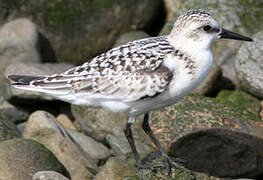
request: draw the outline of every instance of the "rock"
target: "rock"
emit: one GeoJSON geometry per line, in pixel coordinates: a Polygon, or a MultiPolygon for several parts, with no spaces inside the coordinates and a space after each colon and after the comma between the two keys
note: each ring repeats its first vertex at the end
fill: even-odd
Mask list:
{"type": "Polygon", "coordinates": [[[63,114],[59,114],[57,117],[57,119],[63,126],[63,127],[74,130],[78,130],[77,129],[73,123],[69,118],[67,115],[63,114]]]}
{"type": "MultiPolygon", "coordinates": [[[[238,90],[234,91],[226,90],[222,90],[224,91],[220,91],[217,96],[216,99],[220,101],[221,103],[237,107],[239,112],[246,111],[246,113],[249,119],[254,120],[258,120],[258,113],[260,110],[260,102],[254,97],[248,94],[243,91],[238,90]]],[[[263,139],[263,136],[262,137],[263,139]]]]}
{"type": "Polygon", "coordinates": [[[78,143],[83,150],[83,151],[87,153],[89,157],[90,157],[94,160],[104,160],[108,158],[111,154],[109,149],[104,145],[85,135],[76,131],[72,130],[69,129],[68,131],[69,133],[72,137],[76,143],[78,143]]]}
{"type": "Polygon", "coordinates": [[[36,63],[40,62],[40,58],[37,47],[37,41],[38,33],[36,29],[36,26],[28,19],[24,18],[20,18],[13,21],[11,21],[3,25],[0,30],[0,62],[1,60],[0,69],[0,83],[3,82],[4,78],[3,74],[5,70],[5,69],[9,64],[20,63],[36,63]]]}
{"type": "Polygon", "coordinates": [[[262,56],[263,54],[263,32],[262,30],[253,37],[254,43],[244,44],[243,45],[238,52],[235,63],[235,69],[241,88],[255,96],[260,97],[258,98],[263,98],[263,64],[262,56]]]}
{"type": "Polygon", "coordinates": [[[29,114],[27,111],[23,110],[20,108],[18,108],[11,104],[2,97],[0,97],[0,117],[2,117],[2,119],[6,119],[7,121],[11,121],[15,123],[22,122],[20,121],[24,121],[28,118],[29,114]]]}
{"type": "Polygon", "coordinates": [[[33,176],[32,180],[70,180],[70,179],[57,172],[53,171],[40,171],[36,173],[33,176]]]}
{"type": "Polygon", "coordinates": [[[95,177],[94,180],[105,180],[105,179],[109,180],[113,180],[130,179],[139,179],[139,178],[136,173],[137,173],[135,168],[131,166],[130,166],[124,161],[118,158],[112,157],[113,158],[108,159],[106,163],[95,177]]]}
{"type": "MultiPolygon", "coordinates": [[[[125,136],[123,132],[127,122],[127,116],[123,113],[116,113],[105,111],[107,110],[90,108],[72,105],[72,113],[76,120],[88,135],[95,139],[99,141],[107,141],[113,150],[115,154],[120,156],[123,155],[127,156],[132,155],[132,153],[125,136]]],[[[136,122],[132,128],[134,139],[140,154],[142,156],[152,151],[151,143],[148,137],[146,136],[141,127],[141,123],[142,119],[138,118],[136,122]]]]}
{"type": "MultiPolygon", "coordinates": [[[[165,170],[157,170],[157,172],[153,172],[149,170],[139,170],[130,165],[125,161],[121,159],[116,157],[112,157],[106,162],[99,172],[95,177],[94,180],[105,180],[103,179],[112,180],[132,179],[137,180],[138,179],[149,180],[153,180],[151,179],[157,180],[161,179],[172,180],[187,180],[191,177],[186,173],[176,169],[172,169],[172,172],[169,176],[165,170]]],[[[195,173],[197,179],[208,180],[220,180],[220,178],[216,178],[214,177],[208,176],[202,173],[195,173]]]]}
{"type": "Polygon", "coordinates": [[[220,67],[215,63],[214,62],[212,69],[209,73],[207,77],[205,79],[198,87],[194,89],[193,93],[199,95],[204,95],[213,94],[213,92],[217,90],[217,88],[215,88],[220,86],[219,83],[222,76],[220,67]]]}
{"type": "MultiPolygon", "coordinates": [[[[259,107],[257,103],[247,97],[242,92],[230,94],[225,100],[219,99],[223,97],[213,98],[205,97],[193,95],[187,96],[176,104],[158,111],[154,111],[151,113],[150,126],[168,153],[175,152],[178,150],[171,147],[171,144],[177,143],[178,139],[183,138],[193,132],[210,129],[211,128],[224,128],[233,131],[233,133],[240,132],[259,139],[263,139],[263,127],[258,114],[254,111],[259,107]],[[244,105],[238,106],[237,105],[239,99],[242,103],[244,100],[244,105]],[[238,98],[239,96],[243,97],[238,98]]],[[[196,148],[202,149],[202,144],[198,147],[190,147],[191,143],[196,141],[188,139],[186,142],[189,146],[187,151],[197,151],[196,148]]],[[[209,164],[204,161],[198,164],[204,168],[202,172],[207,172],[204,169],[209,169],[209,164]]],[[[187,167],[193,170],[199,170],[192,168],[195,164],[191,164],[192,160],[187,159],[187,167]]],[[[258,167],[261,165],[253,164],[254,167],[258,167]]],[[[231,144],[235,147],[235,145],[239,148],[238,144],[231,144]]],[[[239,151],[233,148],[231,152],[236,152],[235,150],[239,151]]],[[[201,157],[202,150],[198,151],[201,157]]],[[[176,156],[183,159],[185,156],[176,156]]],[[[256,152],[257,147],[253,148],[256,152]]],[[[212,147],[211,154],[214,152],[212,147]]],[[[197,162],[198,160],[193,160],[193,162],[197,162]]],[[[216,175],[215,173],[211,173],[211,175],[216,175]]],[[[195,158],[197,159],[200,157],[196,156],[195,158]]],[[[217,154],[213,155],[217,157],[217,154]]]]}
{"type": "MultiPolygon", "coordinates": [[[[17,64],[12,64],[7,67],[5,73],[6,78],[9,75],[15,74],[28,75],[39,75],[37,76],[44,75],[49,75],[62,72],[74,67],[74,66],[69,64],[63,63],[43,63],[45,64],[33,63],[29,64],[23,63],[15,63],[17,64]]],[[[6,100],[13,101],[15,104],[18,100],[18,102],[26,103],[25,99],[38,100],[36,101],[43,100],[53,100],[55,99],[51,97],[38,92],[20,90],[15,88],[11,86],[7,86],[5,87],[4,96],[6,100]]]]}
{"type": "Polygon", "coordinates": [[[131,30],[135,30],[139,29],[148,30],[152,27],[155,19],[160,17],[159,12],[162,5],[162,0],[143,0],[134,2],[133,0],[119,1],[114,0],[102,1],[85,0],[77,1],[71,0],[66,3],[58,1],[40,1],[37,3],[33,0],[23,3],[18,1],[15,3],[4,0],[0,0],[0,4],[2,4],[0,12],[0,25],[7,19],[14,19],[21,16],[31,18],[34,23],[38,26],[40,32],[44,34],[54,48],[59,61],[77,64],[87,60],[95,55],[108,49],[111,47],[118,36],[123,33],[131,30]]]}
{"type": "Polygon", "coordinates": [[[172,145],[170,149],[170,153],[175,157],[183,158],[186,162],[186,167],[196,171],[203,172],[213,176],[221,177],[234,178],[245,178],[247,177],[256,178],[263,175],[263,155],[261,151],[263,148],[263,139],[258,138],[244,133],[237,132],[225,129],[214,128],[214,129],[201,130],[187,135],[179,139],[174,143],[172,145]]]}
{"type": "Polygon", "coordinates": [[[15,137],[20,137],[21,135],[19,131],[14,123],[14,122],[11,121],[5,118],[2,118],[0,113],[0,142],[3,141],[10,139],[17,138],[15,137]]]}
{"type": "Polygon", "coordinates": [[[249,102],[246,110],[244,107],[237,106],[229,102],[224,102],[219,98],[212,98],[193,95],[187,96],[176,104],[172,106],[167,107],[161,110],[152,112],[150,121],[152,129],[156,134],[167,151],[169,149],[171,142],[177,141],[176,139],[194,131],[202,129],[213,128],[217,128],[221,127],[245,133],[256,136],[263,139],[263,128],[260,123],[260,119],[257,112],[256,114],[252,111],[247,110],[250,105],[249,102]]]}
{"type": "MultiPolygon", "coordinates": [[[[131,149],[125,136],[122,135],[118,136],[110,134],[109,133],[106,137],[106,139],[108,143],[113,150],[115,154],[115,155],[119,156],[123,156],[123,155],[127,157],[130,155],[133,159],[133,155],[131,149]]],[[[141,157],[143,157],[152,152],[153,152],[153,148],[148,144],[144,142],[140,142],[137,140],[135,140],[135,145],[138,152],[141,157]]]]}
{"type": "Polygon", "coordinates": [[[44,145],[52,151],[61,162],[62,162],[69,172],[73,180],[74,179],[91,179],[98,169],[96,163],[89,157],[83,151],[78,144],[75,143],[70,135],[63,126],[59,124],[53,115],[44,111],[36,111],[30,115],[23,134],[23,137],[33,139],[44,145]]]}
{"type": "Polygon", "coordinates": [[[257,32],[263,28],[263,25],[257,23],[262,21],[263,17],[261,15],[262,10],[263,6],[263,1],[252,2],[248,0],[206,0],[202,1],[196,0],[176,1],[172,0],[165,0],[166,7],[169,6],[168,10],[171,11],[167,13],[171,15],[169,20],[173,18],[177,15],[180,14],[186,10],[191,9],[205,9],[212,13],[219,21],[224,27],[234,30],[244,29],[238,32],[242,32],[245,28],[248,32],[253,33],[257,32]]]}
{"type": "Polygon", "coordinates": [[[70,176],[65,168],[49,150],[44,146],[40,144],[35,141],[27,139],[10,139],[12,140],[7,140],[0,143],[0,178],[4,177],[5,180],[15,180],[28,179],[32,179],[33,174],[39,171],[47,170],[56,171],[64,175],[70,179],[70,176]]]}
{"type": "Polygon", "coordinates": [[[118,39],[116,41],[114,45],[114,47],[116,47],[127,43],[131,41],[137,40],[150,37],[146,32],[142,31],[131,31],[120,35],[118,39]]]}

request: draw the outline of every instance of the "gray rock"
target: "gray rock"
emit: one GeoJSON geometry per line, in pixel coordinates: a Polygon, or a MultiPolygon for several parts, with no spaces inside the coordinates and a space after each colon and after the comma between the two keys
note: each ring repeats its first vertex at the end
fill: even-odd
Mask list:
{"type": "Polygon", "coordinates": [[[50,41],[56,52],[59,61],[67,62],[75,64],[79,64],[95,55],[108,49],[112,46],[117,37],[122,33],[132,30],[141,29],[149,29],[153,23],[154,19],[159,17],[159,12],[162,2],[161,0],[143,0],[134,2],[133,0],[125,0],[127,1],[115,0],[101,1],[85,0],[77,1],[71,0],[66,3],[63,3],[59,1],[50,2],[41,0],[36,3],[34,0],[27,1],[27,3],[23,3],[19,1],[13,2],[1,0],[0,4],[2,4],[0,11],[0,25],[7,19],[13,19],[21,16],[31,18],[34,23],[38,26],[40,30],[50,41]]]}
{"type": "Polygon", "coordinates": [[[186,160],[186,167],[196,171],[203,172],[213,176],[221,177],[234,178],[241,178],[250,177],[255,178],[263,174],[263,155],[261,151],[263,148],[263,139],[258,138],[244,133],[237,132],[225,129],[216,128],[214,129],[201,130],[187,135],[179,139],[171,145],[170,152],[174,157],[179,157],[186,160]]]}
{"type": "Polygon", "coordinates": [[[131,41],[137,40],[150,37],[146,32],[142,31],[131,31],[120,35],[118,39],[116,41],[114,45],[114,47],[116,47],[127,43],[131,41]]]}
{"type": "MultiPolygon", "coordinates": [[[[106,139],[110,146],[113,150],[115,154],[115,155],[119,156],[123,156],[128,157],[129,155],[133,155],[131,149],[125,136],[123,135],[118,136],[110,134],[109,133],[106,137],[106,139]]],[[[136,148],[139,154],[143,157],[150,153],[151,152],[153,152],[153,147],[149,146],[150,145],[144,142],[139,142],[137,141],[139,140],[135,141],[136,148]]]]}
{"type": "Polygon", "coordinates": [[[135,168],[129,165],[124,161],[118,158],[114,157],[113,157],[109,159],[108,159],[106,163],[95,177],[94,180],[103,180],[107,179],[107,180],[126,179],[139,179],[139,176],[138,176],[135,168]]]}
{"type": "MultiPolygon", "coordinates": [[[[43,63],[45,64],[33,63],[29,64],[23,63],[15,63],[17,64],[12,64],[7,67],[5,73],[5,78],[9,75],[15,74],[28,75],[49,75],[62,72],[74,67],[74,66],[69,64],[63,63],[43,63]]],[[[5,86],[5,88],[3,96],[8,100],[19,101],[25,101],[25,99],[38,100],[53,100],[55,99],[51,97],[41,93],[30,91],[26,91],[18,89],[17,89],[11,86],[5,86]]]]}
{"type": "Polygon", "coordinates": [[[3,141],[10,139],[17,138],[15,137],[20,137],[21,135],[21,134],[14,123],[11,121],[5,118],[2,118],[0,114],[0,142],[3,141]]]}
{"type": "Polygon", "coordinates": [[[0,179],[4,178],[6,180],[15,180],[28,179],[32,179],[33,174],[39,171],[47,170],[56,171],[66,176],[66,177],[70,177],[70,176],[65,168],[49,150],[44,146],[40,144],[35,141],[27,139],[10,139],[12,140],[7,140],[0,143],[0,179]]]}
{"type": "MultiPolygon", "coordinates": [[[[153,130],[159,138],[164,147],[168,150],[172,142],[173,142],[178,138],[197,130],[211,128],[225,128],[249,134],[263,139],[263,128],[260,123],[260,118],[257,111],[256,113],[254,110],[249,110],[251,107],[251,99],[249,99],[241,93],[234,93],[231,95],[233,98],[229,97],[225,99],[221,97],[215,98],[204,97],[200,96],[192,95],[186,97],[173,106],[170,106],[158,111],[153,111],[151,114],[151,121],[153,130]],[[234,102],[230,101],[234,100],[234,102]]],[[[255,109],[259,108],[259,103],[257,106],[255,103],[255,109]]]]}
{"type": "Polygon", "coordinates": [[[23,121],[24,121],[28,118],[29,114],[29,113],[24,110],[23,110],[20,108],[18,108],[11,104],[2,97],[0,97],[0,117],[9,121],[16,123],[23,121]]]}
{"type": "Polygon", "coordinates": [[[75,143],[72,139],[73,139],[70,135],[58,122],[53,115],[47,112],[43,111],[36,111],[30,115],[23,134],[23,137],[33,139],[44,145],[52,151],[61,162],[62,162],[69,172],[73,180],[74,179],[87,179],[92,178],[98,169],[96,163],[81,149],[79,145],[75,143]]]}
{"type": "MultiPolygon", "coordinates": [[[[122,113],[117,113],[109,112],[105,110],[101,109],[96,109],[72,105],[72,113],[76,120],[86,132],[90,136],[99,141],[107,141],[113,150],[116,155],[131,155],[131,151],[128,144],[125,136],[124,135],[123,130],[127,122],[127,116],[122,113]]],[[[141,127],[141,123],[142,119],[138,118],[135,123],[132,127],[134,139],[140,154],[144,155],[149,152],[153,151],[149,138],[146,136],[141,127]]]]}
{"type": "Polygon", "coordinates": [[[67,129],[67,130],[72,137],[75,141],[75,142],[79,144],[79,145],[88,155],[90,157],[95,160],[104,160],[108,158],[111,154],[109,149],[106,146],[83,134],[73,130],[67,129]]]}
{"type": "Polygon", "coordinates": [[[70,180],[70,179],[57,172],[53,171],[40,171],[36,173],[33,176],[32,180],[70,180]]]}
{"type": "Polygon", "coordinates": [[[40,62],[40,58],[37,47],[37,40],[38,34],[35,26],[30,20],[25,18],[20,18],[22,19],[17,19],[13,21],[11,21],[3,25],[0,30],[0,62],[1,60],[0,69],[0,83],[3,82],[4,78],[3,74],[5,70],[5,69],[9,64],[20,63],[36,63],[40,62]]]}
{"type": "Polygon", "coordinates": [[[263,98],[263,61],[262,57],[263,53],[263,31],[262,30],[253,37],[254,43],[244,44],[243,45],[238,52],[235,63],[235,70],[237,74],[238,79],[240,83],[241,88],[245,90],[253,95],[258,97],[263,98]]]}
{"type": "Polygon", "coordinates": [[[167,13],[171,15],[168,20],[174,18],[175,14],[177,15],[189,9],[205,9],[212,13],[226,29],[227,28],[234,30],[241,30],[238,32],[245,32],[242,30],[247,30],[248,32],[253,33],[257,32],[263,28],[263,25],[257,22],[262,22],[263,18],[261,14],[263,6],[263,2],[261,1],[254,2],[247,0],[202,0],[204,1],[194,0],[179,1],[169,0],[165,0],[166,6],[170,7],[167,9],[171,11],[167,13]]]}

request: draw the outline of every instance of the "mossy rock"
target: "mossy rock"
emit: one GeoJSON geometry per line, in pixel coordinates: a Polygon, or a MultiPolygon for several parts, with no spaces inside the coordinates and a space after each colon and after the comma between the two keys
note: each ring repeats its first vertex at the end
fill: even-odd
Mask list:
{"type": "MultiPolygon", "coordinates": [[[[161,110],[152,112],[151,117],[151,127],[167,150],[169,149],[171,143],[175,141],[180,137],[197,130],[211,128],[225,128],[233,130],[242,132],[253,135],[263,137],[262,133],[259,133],[263,130],[262,125],[259,115],[255,111],[251,111],[248,107],[252,104],[248,98],[242,97],[246,100],[241,100],[248,106],[238,106],[228,100],[222,100],[222,98],[213,98],[193,95],[189,95],[175,105],[167,107],[161,110]]],[[[256,106],[255,110],[260,106],[256,106]]]]}
{"type": "Polygon", "coordinates": [[[140,1],[128,0],[81,0],[77,1],[73,0],[62,1],[54,0],[42,0],[36,1],[32,0],[28,1],[10,0],[0,0],[0,24],[4,24],[7,19],[10,20],[20,17],[29,17],[38,27],[40,32],[50,41],[52,46],[55,50],[58,60],[62,62],[68,62],[74,64],[79,64],[100,53],[112,47],[113,43],[120,34],[132,30],[149,30],[152,26],[154,22],[154,19],[159,17],[162,4],[162,0],[144,0],[140,1]]]}

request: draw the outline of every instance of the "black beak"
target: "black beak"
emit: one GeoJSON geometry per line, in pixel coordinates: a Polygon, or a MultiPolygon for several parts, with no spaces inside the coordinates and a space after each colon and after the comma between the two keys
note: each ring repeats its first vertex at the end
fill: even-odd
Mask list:
{"type": "Polygon", "coordinates": [[[251,38],[238,34],[228,30],[222,28],[220,35],[219,33],[220,39],[224,38],[229,39],[241,40],[246,41],[253,41],[251,38]]]}

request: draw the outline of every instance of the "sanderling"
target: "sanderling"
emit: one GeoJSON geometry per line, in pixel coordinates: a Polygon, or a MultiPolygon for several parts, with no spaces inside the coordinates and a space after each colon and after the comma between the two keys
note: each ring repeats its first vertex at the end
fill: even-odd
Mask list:
{"type": "Polygon", "coordinates": [[[13,86],[20,89],[36,91],[42,92],[61,100],[74,104],[95,107],[101,107],[114,112],[125,112],[129,118],[124,133],[129,143],[137,163],[138,168],[148,168],[152,169],[158,167],[153,165],[151,161],[141,160],[138,155],[132,135],[131,126],[134,122],[136,117],[141,114],[145,114],[142,127],[145,132],[151,139],[158,149],[154,156],[159,156],[164,159],[164,163],[163,167],[170,173],[172,167],[188,170],[169,157],[160,144],[158,140],[151,130],[148,122],[149,116],[149,112],[178,102],[181,98],[191,92],[206,76],[210,70],[213,62],[213,55],[210,49],[211,44],[216,40],[224,38],[248,41],[252,41],[252,39],[227,30],[222,28],[216,20],[206,11],[193,10],[189,10],[186,14],[179,16],[175,23],[171,32],[168,36],[155,37],[133,41],[121,46],[112,49],[75,68],[69,70],[65,72],[48,76],[32,76],[12,75],[8,77],[13,81],[13,86]]]}

